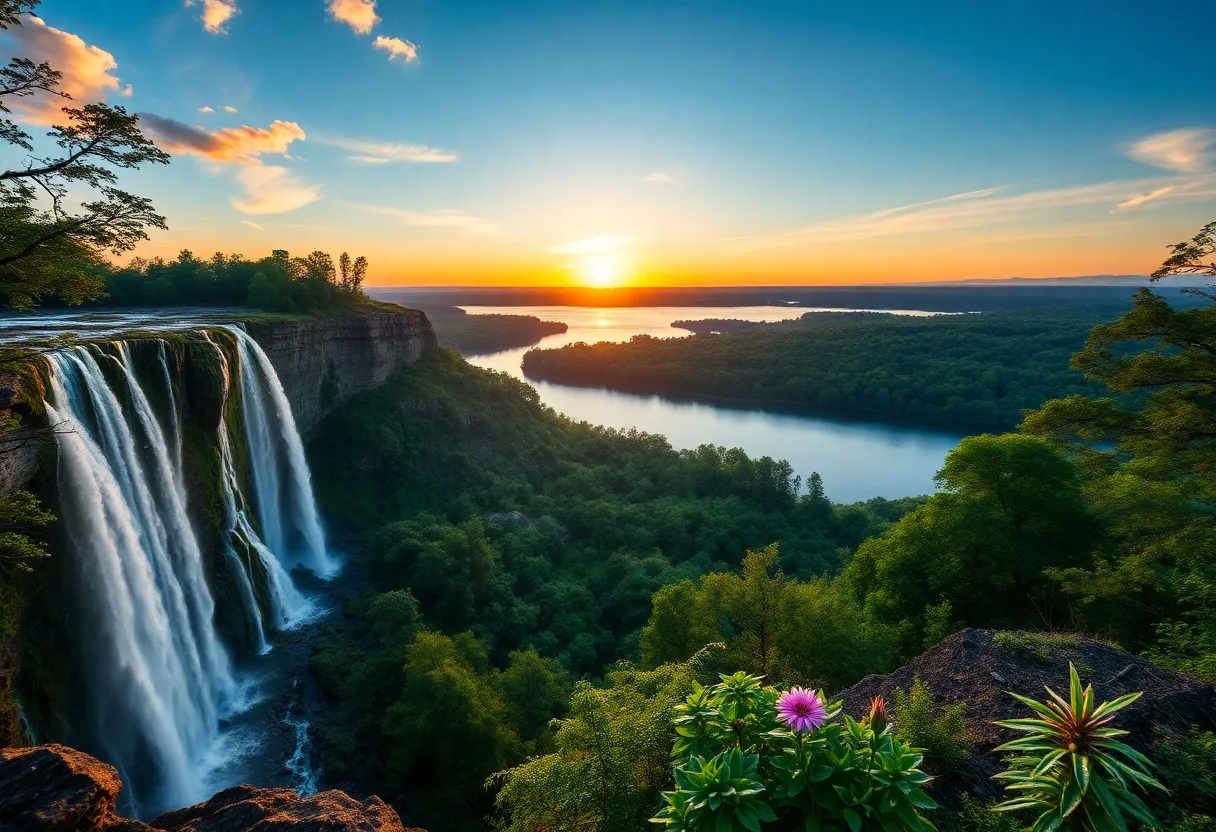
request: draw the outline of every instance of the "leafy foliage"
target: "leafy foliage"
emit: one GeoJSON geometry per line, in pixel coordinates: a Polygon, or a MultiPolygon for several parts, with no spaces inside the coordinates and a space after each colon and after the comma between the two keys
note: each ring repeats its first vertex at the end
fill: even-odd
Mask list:
{"type": "Polygon", "coordinates": [[[891,633],[866,621],[861,607],[827,579],[800,581],[787,578],[777,564],[779,547],[775,544],[749,553],[743,558],[741,572],[711,573],[697,583],[686,581],[662,587],[653,597],[651,617],[641,634],[642,659],[649,665],[688,658],[708,643],[725,642],[724,664],[788,684],[807,684],[832,687],[843,686],[869,673],[888,669],[894,656],[891,633]]]}
{"type": "Polygon", "coordinates": [[[1076,668],[1070,664],[1070,689],[1067,701],[1047,687],[1051,699],[1041,702],[1015,694],[1010,694],[1033,710],[1036,717],[997,722],[1000,726],[1027,734],[1023,737],[1004,744],[996,750],[1019,753],[1010,759],[1008,770],[997,775],[1017,796],[1000,805],[1000,811],[1032,810],[1039,813],[1033,832],[1053,832],[1058,829],[1079,829],[1088,832],[1113,832],[1127,829],[1129,818],[1151,826],[1159,825],[1148,806],[1133,792],[1138,789],[1165,788],[1150,774],[1152,764],[1144,755],[1117,739],[1129,732],[1111,727],[1114,714],[1137,700],[1141,694],[1130,694],[1096,706],[1091,686],[1083,689],[1076,668]]]}
{"type": "Polygon", "coordinates": [[[220,252],[204,262],[185,249],[173,261],[133,259],[129,265],[105,276],[109,303],[122,306],[171,305],[190,305],[249,306],[273,312],[312,314],[344,308],[365,300],[361,287],[368,263],[362,256],[351,265],[349,254],[343,253],[338,260],[346,271],[339,271],[329,254],[318,250],[304,257],[293,257],[285,250],[276,250],[268,257],[253,261],[236,254],[226,256],[220,252]]]}
{"type": "MultiPolygon", "coordinates": [[[[64,124],[53,127],[47,136],[59,150],[48,156],[38,155],[32,137],[7,118],[0,118],[0,140],[27,153],[25,165],[0,171],[0,301],[13,308],[31,308],[50,296],[72,305],[101,296],[102,253],[125,253],[147,237],[147,229],[168,227],[149,200],[118,188],[116,171],[169,162],[169,156],[141,133],[138,116],[122,108],[92,102],[79,107],[64,107],[64,124]],[[87,192],[76,209],[68,207],[69,188],[75,197],[87,192]]],[[[0,71],[0,114],[12,113],[6,100],[43,94],[71,98],[60,89],[61,73],[46,63],[38,64],[18,56],[0,71]]],[[[0,11],[0,29],[22,24],[23,18],[33,13],[37,3],[6,0],[0,11]]]]}
{"type": "Polygon", "coordinates": [[[889,726],[863,723],[841,715],[839,703],[828,706],[827,722],[809,732],[792,731],[779,721],[776,708],[779,692],[763,685],[762,678],[739,672],[708,688],[697,685],[676,711],[677,738],[673,749],[675,789],[663,794],[666,805],[654,819],[675,832],[710,830],[759,832],[761,828],[862,832],[866,830],[935,830],[922,811],[937,808],[922,788],[932,779],[918,768],[923,756],[890,733],[889,726]]]}
{"type": "Polygon", "coordinates": [[[672,710],[691,692],[710,649],[687,662],[667,664],[646,672],[624,665],[607,674],[608,687],[598,688],[583,681],[576,686],[565,717],[556,722],[555,750],[495,775],[490,785],[499,787],[497,805],[501,815],[498,827],[506,832],[561,832],[572,829],[593,829],[599,832],[631,832],[643,828],[671,778],[670,751],[674,733],[671,721],[672,710]]]}
{"type": "Polygon", "coordinates": [[[929,763],[940,771],[957,771],[972,751],[973,743],[965,725],[966,703],[960,703],[939,707],[935,706],[929,686],[916,677],[910,690],[896,689],[893,693],[894,735],[923,751],[929,763]]]}
{"type": "Polygon", "coordinates": [[[1087,566],[1103,531],[1082,493],[1082,474],[1069,460],[1043,440],[1014,434],[967,437],[950,453],[937,477],[939,492],[883,534],[864,542],[843,571],[842,583],[872,621],[897,630],[902,656],[915,655],[961,624],[972,626],[1014,628],[1056,619],[1065,622],[1070,612],[1067,600],[1047,570],[1087,566]]]}

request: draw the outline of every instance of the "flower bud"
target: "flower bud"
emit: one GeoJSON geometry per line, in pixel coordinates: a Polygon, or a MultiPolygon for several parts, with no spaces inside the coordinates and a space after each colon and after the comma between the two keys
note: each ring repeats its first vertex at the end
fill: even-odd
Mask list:
{"type": "Polygon", "coordinates": [[[875,734],[881,734],[889,726],[889,719],[887,714],[885,698],[879,696],[875,696],[872,701],[868,718],[868,725],[875,734]]]}

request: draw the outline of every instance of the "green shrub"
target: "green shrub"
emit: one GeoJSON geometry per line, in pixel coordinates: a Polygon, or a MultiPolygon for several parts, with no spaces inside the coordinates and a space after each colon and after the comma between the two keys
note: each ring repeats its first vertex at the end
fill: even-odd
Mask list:
{"type": "Polygon", "coordinates": [[[1022,825],[1009,815],[995,811],[995,804],[984,804],[967,795],[963,795],[961,810],[951,818],[946,828],[951,832],[1022,832],[1022,825]]]}
{"type": "Polygon", "coordinates": [[[1049,664],[1052,659],[1051,648],[1062,649],[1079,647],[1079,638],[1071,635],[1045,633],[1011,632],[999,632],[994,637],[994,646],[1005,653],[1043,664],[1049,664]]]}
{"type": "Polygon", "coordinates": [[[675,789],[663,794],[666,805],[654,819],[674,832],[758,832],[762,829],[849,830],[853,832],[935,832],[936,827],[920,812],[937,807],[922,789],[933,779],[919,768],[923,756],[891,733],[879,700],[866,721],[859,722],[841,714],[839,702],[828,706],[821,693],[796,688],[784,693],[762,685],[762,678],[739,672],[710,687],[697,686],[675,713],[677,739],[673,749],[675,789]]]}
{"type": "Polygon", "coordinates": [[[965,724],[966,703],[958,703],[939,708],[935,705],[928,685],[916,677],[910,691],[899,689],[893,691],[894,734],[900,739],[923,750],[931,765],[940,770],[956,771],[969,756],[973,743],[965,724]]]}

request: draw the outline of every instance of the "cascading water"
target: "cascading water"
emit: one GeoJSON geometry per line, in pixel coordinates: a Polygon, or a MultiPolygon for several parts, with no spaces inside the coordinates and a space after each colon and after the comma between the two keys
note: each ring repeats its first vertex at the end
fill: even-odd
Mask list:
{"type": "Polygon", "coordinates": [[[311,476],[305,459],[302,442],[281,383],[269,359],[259,345],[241,329],[235,326],[227,328],[236,340],[241,358],[241,384],[245,407],[245,432],[251,459],[256,506],[264,541],[268,547],[289,565],[297,563],[323,577],[333,576],[338,565],[328,554],[311,484],[311,476]]]}
{"type": "Polygon", "coordinates": [[[73,637],[79,644],[78,678],[71,685],[88,696],[76,730],[122,773],[133,810],[143,815],[200,800],[209,777],[208,751],[217,747],[222,719],[246,706],[230,654],[217,628],[214,583],[224,573],[259,653],[269,649],[268,632],[291,627],[305,618],[310,606],[294,585],[286,568],[299,563],[329,577],[337,568],[326,549],[298,431],[276,373],[260,347],[240,329],[231,328],[237,360],[230,363],[223,348],[210,337],[224,387],[224,407],[239,383],[252,492],[249,499],[242,487],[227,419],[221,419],[213,447],[218,459],[223,540],[202,542],[187,510],[188,490],[183,468],[184,418],[166,343],[157,344],[159,369],[145,387],[127,343],[64,349],[49,355],[47,419],[57,426],[59,515],[71,549],[73,637]],[[204,551],[214,551],[228,563],[208,563],[204,551]],[[249,504],[256,508],[256,524],[247,514],[249,504]]]}

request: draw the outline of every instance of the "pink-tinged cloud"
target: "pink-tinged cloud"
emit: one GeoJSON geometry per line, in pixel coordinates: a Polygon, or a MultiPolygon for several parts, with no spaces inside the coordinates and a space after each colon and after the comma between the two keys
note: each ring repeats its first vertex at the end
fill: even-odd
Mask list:
{"type": "Polygon", "coordinates": [[[231,203],[237,210],[250,215],[263,215],[285,213],[297,210],[321,199],[320,189],[299,180],[285,167],[269,165],[252,165],[239,170],[237,177],[245,192],[243,197],[230,199],[231,203]]]}
{"type": "Polygon", "coordinates": [[[1191,128],[1160,133],[1146,137],[1130,147],[1127,153],[1131,158],[1159,168],[1186,173],[1199,173],[1216,168],[1216,128],[1191,128]]]}
{"type": "Polygon", "coordinates": [[[213,108],[209,106],[203,106],[205,107],[198,108],[198,112],[202,114],[212,114],[215,112],[213,108]]]}
{"type": "Polygon", "coordinates": [[[226,23],[239,12],[235,0],[185,0],[184,4],[187,8],[201,5],[202,9],[201,20],[206,31],[215,34],[227,34],[226,23]]]}
{"type": "Polygon", "coordinates": [[[266,154],[285,155],[292,142],[305,140],[305,133],[299,125],[293,122],[275,121],[267,128],[240,126],[211,131],[148,113],[140,113],[141,124],[160,147],[173,154],[192,154],[213,162],[235,164],[258,164],[260,156],[266,154]]]}
{"type": "Polygon", "coordinates": [[[347,24],[357,33],[363,35],[370,34],[374,27],[379,23],[381,18],[376,14],[376,0],[328,0],[327,5],[328,13],[337,21],[347,24]]]}
{"type": "Polygon", "coordinates": [[[1134,196],[1118,204],[1114,210],[1125,210],[1137,207],[1149,202],[1163,198],[1173,193],[1177,190],[1177,186],[1171,185],[1158,188],[1148,193],[1134,196]]]}
{"type": "Polygon", "coordinates": [[[409,41],[393,37],[378,36],[373,43],[374,47],[388,52],[390,61],[400,58],[405,64],[417,62],[418,47],[409,41]]]}
{"type": "Polygon", "coordinates": [[[49,26],[41,18],[31,16],[21,25],[10,28],[7,33],[17,42],[15,53],[39,63],[46,62],[62,73],[61,90],[71,96],[71,101],[41,93],[12,101],[12,107],[24,121],[36,124],[50,124],[63,121],[62,108],[100,101],[114,94],[125,97],[131,95],[131,87],[123,85],[113,73],[118,65],[112,54],[96,46],[87,45],[80,37],[49,26]]]}

